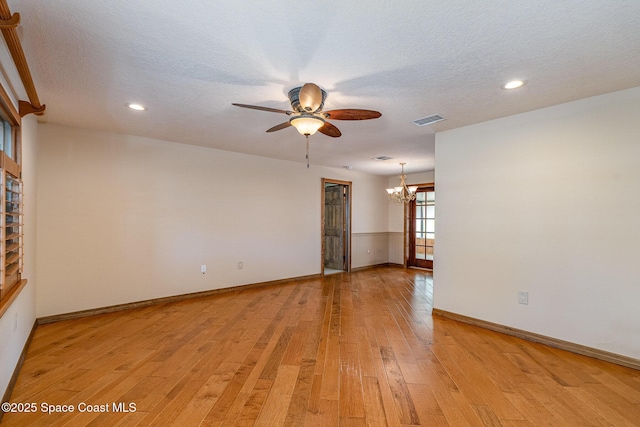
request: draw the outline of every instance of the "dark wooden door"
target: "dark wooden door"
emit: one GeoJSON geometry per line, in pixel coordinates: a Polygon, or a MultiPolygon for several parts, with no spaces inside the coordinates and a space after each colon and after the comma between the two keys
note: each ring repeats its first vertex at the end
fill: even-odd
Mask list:
{"type": "Polygon", "coordinates": [[[324,264],[326,268],[341,270],[346,270],[345,236],[346,230],[346,223],[345,219],[346,207],[345,205],[346,201],[345,186],[339,185],[328,185],[325,188],[324,225],[325,253],[324,264]]]}
{"type": "Polygon", "coordinates": [[[433,252],[435,241],[435,192],[433,187],[420,187],[416,193],[416,200],[410,202],[409,245],[409,265],[432,269],[433,267],[433,252]]]}

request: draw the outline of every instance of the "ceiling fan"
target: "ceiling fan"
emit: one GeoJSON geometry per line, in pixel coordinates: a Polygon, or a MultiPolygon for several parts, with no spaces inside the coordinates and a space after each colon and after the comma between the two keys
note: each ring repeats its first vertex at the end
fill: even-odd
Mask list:
{"type": "Polygon", "coordinates": [[[288,95],[292,111],[252,105],[233,103],[234,106],[259,110],[286,114],[291,117],[288,121],[277,125],[265,131],[272,132],[284,129],[291,126],[295,127],[301,135],[309,136],[314,134],[318,131],[323,134],[332,137],[340,137],[341,133],[339,129],[327,120],[361,120],[374,119],[381,116],[380,112],[371,110],[355,109],[342,109],[322,111],[327,93],[314,83],[308,83],[289,91],[288,95]]]}

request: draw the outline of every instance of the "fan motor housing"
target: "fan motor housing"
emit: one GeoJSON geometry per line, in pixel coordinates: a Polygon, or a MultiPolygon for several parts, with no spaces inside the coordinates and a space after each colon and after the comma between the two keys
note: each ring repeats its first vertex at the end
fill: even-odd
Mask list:
{"type": "MultiPolygon", "coordinates": [[[[292,89],[288,92],[288,96],[291,104],[292,109],[296,112],[302,113],[303,112],[307,112],[300,104],[299,98],[299,94],[302,87],[297,87],[292,89]]],[[[320,89],[322,94],[322,100],[319,107],[316,111],[320,111],[323,107],[327,94],[323,89],[320,89]]]]}

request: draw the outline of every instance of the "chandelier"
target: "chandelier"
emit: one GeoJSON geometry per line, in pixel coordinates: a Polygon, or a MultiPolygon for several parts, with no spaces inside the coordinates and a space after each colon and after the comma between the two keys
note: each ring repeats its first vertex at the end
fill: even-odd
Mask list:
{"type": "Polygon", "coordinates": [[[406,176],[404,173],[404,165],[407,163],[400,163],[402,170],[400,177],[400,186],[395,187],[386,189],[389,199],[394,201],[398,203],[407,203],[411,201],[415,200],[418,186],[406,186],[406,176]]]}

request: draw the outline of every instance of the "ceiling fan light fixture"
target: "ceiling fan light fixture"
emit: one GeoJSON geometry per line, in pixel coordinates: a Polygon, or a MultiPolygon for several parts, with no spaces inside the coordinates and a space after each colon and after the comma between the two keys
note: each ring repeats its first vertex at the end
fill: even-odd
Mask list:
{"type": "Polygon", "coordinates": [[[295,127],[298,132],[303,135],[308,136],[314,135],[325,123],[325,122],[321,117],[309,115],[300,115],[302,116],[293,117],[290,121],[291,125],[295,127]]]}

